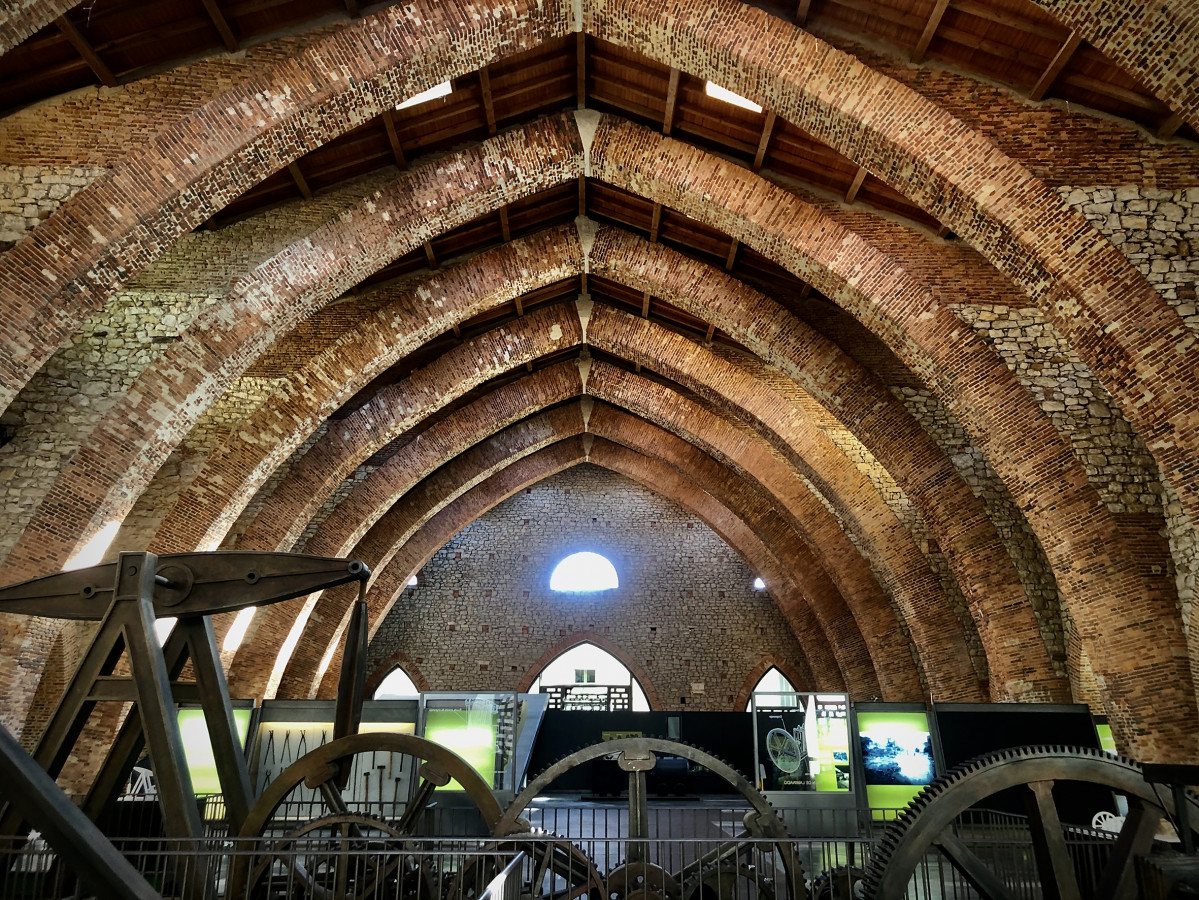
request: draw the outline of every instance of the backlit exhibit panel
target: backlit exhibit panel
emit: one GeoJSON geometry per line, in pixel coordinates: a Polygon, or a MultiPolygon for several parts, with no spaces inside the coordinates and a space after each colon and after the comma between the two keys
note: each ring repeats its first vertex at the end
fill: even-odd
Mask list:
{"type": "Polygon", "coordinates": [[[935,768],[928,717],[926,712],[858,712],[857,719],[868,804],[873,808],[897,808],[906,806],[917,793],[935,777],[935,768]]]}

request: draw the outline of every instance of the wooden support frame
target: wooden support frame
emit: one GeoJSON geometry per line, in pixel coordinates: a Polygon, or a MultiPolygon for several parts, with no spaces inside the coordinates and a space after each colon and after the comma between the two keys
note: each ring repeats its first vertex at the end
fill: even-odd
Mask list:
{"type": "Polygon", "coordinates": [[[725,266],[726,271],[731,271],[735,263],[736,257],[740,244],[739,239],[733,238],[731,242],[730,248],[726,257],[725,266]]]}
{"type": "Polygon", "coordinates": [[[496,119],[488,66],[484,65],[479,71],[479,75],[483,107],[489,136],[494,136],[497,131],[496,119]]]}
{"type": "Polygon", "coordinates": [[[388,139],[397,167],[402,171],[408,169],[408,163],[399,138],[393,112],[391,109],[383,111],[382,116],[388,139]]]}
{"type": "Polygon", "coordinates": [[[55,24],[63,35],[79,54],[102,84],[108,87],[115,87],[118,82],[110,68],[105,64],[91,44],[82,34],[65,14],[55,19],[55,24]]]}
{"type": "Polygon", "coordinates": [[[677,102],[679,83],[681,74],[679,68],[671,68],[670,73],[663,122],[663,134],[668,137],[671,133],[677,102]]]}
{"type": "Polygon", "coordinates": [[[854,203],[868,173],[864,167],[859,167],[849,188],[846,193],[845,198],[846,203],[850,204],[854,203]]]}
{"type": "Polygon", "coordinates": [[[764,160],[776,121],[776,113],[768,109],[752,167],[752,171],[759,172],[763,165],[764,160]]]}
{"type": "Polygon", "coordinates": [[[1178,113],[1173,113],[1156,129],[1156,137],[1162,140],[1167,140],[1173,137],[1184,123],[1184,119],[1182,115],[1178,113]]]}
{"type": "Polygon", "coordinates": [[[430,241],[425,241],[423,244],[423,249],[426,257],[427,263],[430,269],[437,269],[439,264],[430,241]]]}
{"type": "Polygon", "coordinates": [[[510,224],[508,215],[507,206],[500,207],[499,214],[499,218],[502,238],[505,243],[510,242],[512,238],[510,224]]]}
{"type": "Polygon", "coordinates": [[[305,200],[309,200],[313,199],[313,194],[307,182],[300,169],[297,161],[294,160],[289,162],[287,168],[294,182],[305,200]]]}
{"type": "Polygon", "coordinates": [[[917,63],[922,63],[933,38],[949,5],[949,0],[936,0],[935,4],[923,31],[912,54],[912,62],[917,63]]]}
{"type": "Polygon", "coordinates": [[[1072,32],[1041,75],[1029,94],[1029,99],[1036,101],[1043,99],[1047,92],[1069,61],[1082,42],[1082,36],[1077,32],[1072,32]]]}
{"type": "Polygon", "coordinates": [[[649,232],[649,242],[656,243],[658,239],[662,214],[662,204],[654,202],[652,210],[651,222],[649,232]]]}
{"type": "Polygon", "coordinates": [[[239,43],[218,4],[217,0],[201,0],[206,12],[216,28],[227,50],[231,53],[237,52],[239,48],[239,43]]]}
{"type": "Polygon", "coordinates": [[[576,37],[576,89],[577,105],[579,109],[586,109],[586,33],[580,30],[576,37]]]}

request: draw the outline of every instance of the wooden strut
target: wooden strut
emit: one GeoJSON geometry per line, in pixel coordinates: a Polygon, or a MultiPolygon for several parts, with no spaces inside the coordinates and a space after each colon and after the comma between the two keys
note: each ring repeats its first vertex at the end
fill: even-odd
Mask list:
{"type": "MultiPolygon", "coordinates": [[[[98,701],[135,703],[83,804],[83,813],[94,822],[117,798],[144,746],[150,753],[166,835],[180,840],[198,856],[203,846],[203,827],[183,752],[175,702],[197,700],[202,707],[232,828],[237,829],[245,819],[253,800],[245,757],[238,738],[210,615],[283,601],[356,580],[364,586],[370,570],[362,562],[294,554],[221,552],[165,555],[122,552],[117,562],[40,578],[0,589],[0,611],[101,623],[30,758],[51,780],[61,772],[98,701]],[[177,616],[178,620],[171,636],[161,648],[153,631],[156,617],[177,616]],[[127,653],[131,676],[113,675],[118,663],[127,653]],[[189,660],[195,673],[195,682],[177,681],[189,660]]],[[[29,816],[28,803],[0,805],[0,835],[20,835],[29,816]]],[[[189,865],[184,893],[197,898],[210,894],[203,865],[189,865]]],[[[345,653],[347,664],[365,669],[365,649],[345,653]]],[[[38,789],[52,805],[62,794],[43,785],[38,789]]],[[[360,717],[361,691],[357,692],[357,711],[345,720],[355,728],[360,717]]],[[[69,844],[57,848],[66,860],[75,861],[75,848],[69,844]]],[[[360,641],[366,634],[365,621],[355,633],[360,641]]]]}

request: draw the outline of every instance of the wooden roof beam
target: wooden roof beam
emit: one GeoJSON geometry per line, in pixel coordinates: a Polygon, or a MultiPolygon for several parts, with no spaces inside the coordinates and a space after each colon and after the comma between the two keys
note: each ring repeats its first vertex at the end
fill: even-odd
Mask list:
{"type": "Polygon", "coordinates": [[[739,240],[733,237],[729,251],[726,258],[725,267],[725,271],[731,271],[735,263],[737,252],[739,248],[739,240]]]}
{"type": "Polygon", "coordinates": [[[407,169],[408,164],[399,139],[395,122],[393,110],[385,110],[382,115],[388,139],[397,167],[401,170],[407,169]]]}
{"type": "Polygon", "coordinates": [[[203,5],[210,18],[221,37],[227,50],[231,53],[238,52],[239,44],[219,6],[217,0],[202,0],[203,5]]]}
{"type": "Polygon", "coordinates": [[[577,104],[580,109],[586,108],[586,37],[585,32],[579,31],[576,38],[576,86],[577,104]]]}
{"type": "Polygon", "coordinates": [[[798,0],[796,9],[795,20],[795,24],[801,28],[805,27],[810,9],[811,4],[811,0],[798,0]]]}
{"type": "Polygon", "coordinates": [[[712,343],[715,331],[715,324],[709,324],[704,340],[704,344],[710,346],[712,343]]]}
{"type": "Polygon", "coordinates": [[[117,86],[117,81],[113,73],[96,52],[90,43],[79,31],[66,15],[56,18],[55,23],[64,36],[84,60],[104,86],[113,87],[117,86]]]}
{"type": "Polygon", "coordinates": [[[661,222],[662,210],[662,205],[659,203],[654,203],[653,208],[650,229],[650,235],[649,239],[651,243],[657,242],[661,222]]]}
{"type": "Polygon", "coordinates": [[[519,296],[515,298],[515,306],[516,312],[518,316],[523,316],[524,312],[523,301],[519,296]]]}
{"type": "Polygon", "coordinates": [[[348,14],[352,18],[357,18],[361,13],[361,7],[357,0],[343,0],[348,14]]]}
{"type": "Polygon", "coordinates": [[[680,70],[671,67],[663,123],[663,134],[669,136],[671,132],[677,101],[680,74],[680,70]]]}
{"type": "Polygon", "coordinates": [[[1072,32],[1040,77],[1030,92],[1029,99],[1036,101],[1042,100],[1051,86],[1080,45],[1082,40],[1081,35],[1077,32],[1072,32]]]}
{"type": "Polygon", "coordinates": [[[867,170],[863,167],[859,167],[849,188],[845,196],[846,203],[852,204],[855,200],[867,174],[867,170]]]}
{"type": "Polygon", "coordinates": [[[1185,121],[1180,113],[1173,113],[1159,126],[1156,132],[1156,136],[1160,139],[1165,140],[1172,138],[1185,121]]]}
{"type": "Polygon", "coordinates": [[[309,200],[313,199],[313,194],[296,161],[292,161],[287,165],[288,170],[301,194],[305,200],[309,200]]]}
{"type": "Polygon", "coordinates": [[[641,315],[642,317],[648,319],[649,315],[651,296],[650,292],[647,290],[643,292],[641,315]]]}
{"type": "Polygon", "coordinates": [[[802,287],[800,293],[800,299],[805,299],[811,295],[813,289],[810,283],[805,282],[802,287]]]}
{"type": "Polygon", "coordinates": [[[586,216],[586,180],[584,176],[579,176],[578,181],[578,216],[586,216]]]}
{"type": "Polygon", "coordinates": [[[499,214],[502,238],[505,243],[511,241],[511,233],[507,207],[506,205],[500,207],[499,214]]]}
{"type": "Polygon", "coordinates": [[[925,55],[946,10],[949,4],[949,0],[936,0],[933,10],[917,43],[912,55],[912,61],[916,63],[922,62],[925,55]]]}
{"type": "Polygon", "coordinates": [[[429,268],[434,269],[438,268],[438,263],[432,247],[431,242],[427,241],[423,243],[423,247],[429,268]]]}
{"type": "Polygon", "coordinates": [[[752,167],[752,171],[759,172],[763,165],[764,159],[776,120],[776,113],[772,110],[767,112],[762,133],[760,138],[755,157],[752,167]]]}
{"type": "Polygon", "coordinates": [[[493,137],[496,133],[496,119],[490,82],[488,66],[483,66],[479,71],[479,75],[481,87],[484,110],[487,126],[488,135],[493,137]]]}

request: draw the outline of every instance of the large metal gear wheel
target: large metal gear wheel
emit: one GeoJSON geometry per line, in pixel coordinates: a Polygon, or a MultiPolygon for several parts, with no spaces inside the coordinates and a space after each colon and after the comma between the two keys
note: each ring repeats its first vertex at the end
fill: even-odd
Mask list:
{"type": "Polygon", "coordinates": [[[669,900],[687,893],[688,887],[702,881],[704,871],[715,865],[736,868],[754,854],[754,838],[778,839],[774,846],[786,874],[774,887],[781,900],[803,900],[806,896],[802,866],[793,849],[785,826],[768,802],[745,777],[723,761],[702,750],[680,742],[657,738],[639,737],[603,742],[575,751],[547,768],[527,785],[504,812],[495,831],[499,835],[514,833],[529,827],[522,816],[529,804],[559,777],[574,767],[605,757],[614,757],[620,768],[629,773],[629,814],[628,859],[626,864],[610,872],[607,879],[608,895],[633,900],[669,900]],[[658,755],[682,757],[707,769],[733,786],[752,807],[745,817],[745,831],[702,856],[673,875],[647,859],[648,829],[646,774],[656,766],[658,755]]]}
{"type": "MultiPolygon", "coordinates": [[[[1037,746],[1002,751],[972,759],[936,779],[914,799],[902,815],[889,825],[875,846],[865,880],[865,896],[871,900],[897,900],[904,897],[915,871],[935,848],[982,897],[1005,898],[1015,894],[998,871],[968,845],[959,817],[969,809],[1006,789],[1022,787],[1028,789],[1029,827],[1037,867],[1046,896],[1088,896],[1093,886],[1080,885],[1053,795],[1055,782],[1084,782],[1105,787],[1128,797],[1129,813],[1098,881],[1097,895],[1112,898],[1134,898],[1136,891],[1132,867],[1134,856],[1147,853],[1162,818],[1175,812],[1172,798],[1146,782],[1140,767],[1132,760],[1112,757],[1098,750],[1057,746],[1037,746]]],[[[1199,800],[1192,795],[1188,797],[1190,822],[1199,824],[1199,800]]]]}
{"type": "MultiPolygon", "coordinates": [[[[412,836],[435,788],[456,780],[476,806],[488,832],[494,832],[502,813],[488,785],[463,758],[438,744],[412,735],[382,733],[352,734],[319,747],[294,762],[270,783],[251,809],[238,837],[256,839],[245,843],[248,850],[263,846],[261,839],[267,837],[266,852],[236,854],[230,869],[228,896],[244,897],[285,868],[287,883],[295,883],[307,896],[326,897],[326,882],[332,882],[332,894],[340,900],[368,897],[391,885],[412,867],[401,853],[387,863],[363,869],[350,866],[347,851],[372,859],[371,844],[412,836]],[[369,753],[399,754],[421,763],[413,772],[421,779],[398,822],[387,822],[350,811],[341,790],[354,756],[369,753]],[[298,827],[279,828],[275,814],[298,789],[315,790],[324,803],[325,813],[298,827]],[[321,857],[340,862],[341,867],[358,873],[356,892],[343,871],[321,872],[321,857]],[[328,838],[323,856],[319,837],[328,838]]],[[[401,891],[407,897],[409,884],[418,899],[425,889],[425,874],[414,870],[401,891]]]]}

